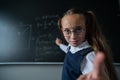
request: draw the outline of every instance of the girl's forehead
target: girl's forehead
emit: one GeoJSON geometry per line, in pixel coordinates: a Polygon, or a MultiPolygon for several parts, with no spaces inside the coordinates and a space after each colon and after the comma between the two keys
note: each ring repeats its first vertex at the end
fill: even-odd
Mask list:
{"type": "Polygon", "coordinates": [[[82,14],[66,14],[68,15],[64,15],[63,18],[71,18],[80,19],[84,19],[84,15],[82,14]]]}
{"type": "Polygon", "coordinates": [[[61,23],[63,27],[68,27],[66,26],[70,27],[71,25],[71,27],[78,26],[85,26],[85,19],[83,15],[81,14],[82,15],[78,14],[71,14],[69,15],[65,15],[62,19],[61,23]]]}

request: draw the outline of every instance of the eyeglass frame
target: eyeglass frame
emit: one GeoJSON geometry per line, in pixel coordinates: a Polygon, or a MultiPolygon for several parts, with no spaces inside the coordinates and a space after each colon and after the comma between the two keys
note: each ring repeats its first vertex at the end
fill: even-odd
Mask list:
{"type": "Polygon", "coordinates": [[[62,30],[62,31],[65,37],[66,36],[70,36],[72,33],[72,32],[76,34],[76,35],[80,35],[82,33],[86,31],[85,29],[79,26],[76,26],[78,27],[72,30],[68,29],[62,30]]]}

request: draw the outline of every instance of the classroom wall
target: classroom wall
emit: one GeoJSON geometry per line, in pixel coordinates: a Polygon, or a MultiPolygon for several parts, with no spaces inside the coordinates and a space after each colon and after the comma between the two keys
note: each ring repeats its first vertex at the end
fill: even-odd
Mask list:
{"type": "Polygon", "coordinates": [[[43,65],[39,64],[41,65],[37,64],[39,65],[4,65],[0,66],[0,80],[61,80],[61,75],[62,65],[46,65],[48,64],[43,65]]]}
{"type": "MultiPolygon", "coordinates": [[[[0,68],[0,80],[61,80],[62,64],[32,64],[34,65],[28,64],[23,65],[17,64],[18,65],[13,64],[9,65],[11,64],[7,65],[1,65],[0,68]]],[[[120,77],[120,69],[120,64],[115,64],[116,69],[118,74],[120,77]]],[[[119,76],[119,79],[120,80],[120,78],[119,76]]]]}

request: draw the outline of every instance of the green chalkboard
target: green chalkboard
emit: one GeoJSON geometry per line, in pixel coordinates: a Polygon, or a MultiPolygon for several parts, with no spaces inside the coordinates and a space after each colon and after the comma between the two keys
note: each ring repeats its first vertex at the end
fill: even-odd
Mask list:
{"type": "Polygon", "coordinates": [[[55,62],[60,63],[58,62],[63,62],[65,55],[66,54],[62,51],[60,49],[55,43],[56,36],[57,37],[61,38],[65,43],[65,41],[59,31],[57,24],[58,19],[62,16],[65,11],[73,7],[81,8],[82,9],[86,11],[87,10],[91,10],[95,12],[100,23],[102,27],[103,32],[107,39],[112,49],[114,54],[111,54],[114,56],[115,62],[119,62],[120,58],[119,51],[119,44],[120,46],[119,39],[116,37],[112,37],[118,34],[117,32],[117,28],[115,32],[114,26],[116,26],[120,25],[118,21],[119,21],[119,16],[116,15],[117,11],[115,11],[118,7],[116,2],[109,1],[99,1],[93,0],[92,2],[89,0],[88,1],[84,0],[35,0],[29,0],[31,1],[25,0],[21,0],[17,1],[13,0],[12,1],[8,0],[1,0],[0,5],[0,61],[1,63],[8,62],[55,62]],[[100,6],[102,5],[103,7],[100,6]]]}

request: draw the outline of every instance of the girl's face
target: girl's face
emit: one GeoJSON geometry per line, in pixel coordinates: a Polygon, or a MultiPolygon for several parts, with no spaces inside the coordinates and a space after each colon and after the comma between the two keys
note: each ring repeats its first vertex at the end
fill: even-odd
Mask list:
{"type": "Polygon", "coordinates": [[[85,23],[85,19],[83,15],[81,14],[82,15],[76,14],[69,14],[71,15],[66,15],[62,18],[61,23],[62,29],[61,27],[64,37],[68,43],[75,47],[79,45],[85,40],[86,28],[85,23]]]}

